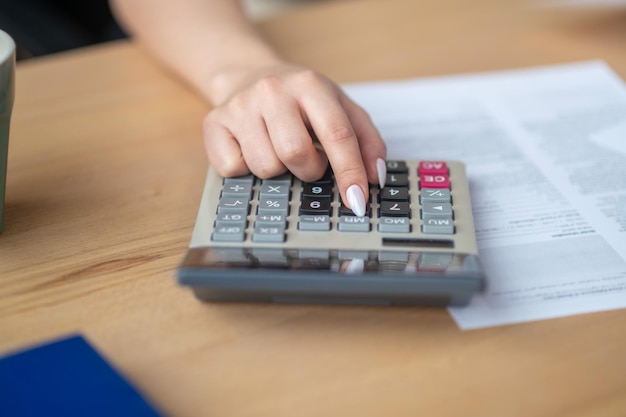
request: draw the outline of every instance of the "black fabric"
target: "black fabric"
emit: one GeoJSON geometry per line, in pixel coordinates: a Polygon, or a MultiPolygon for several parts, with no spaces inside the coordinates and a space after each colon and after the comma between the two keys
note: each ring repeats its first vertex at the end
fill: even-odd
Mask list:
{"type": "Polygon", "coordinates": [[[111,14],[107,0],[0,0],[0,28],[10,34],[15,40],[18,50],[18,59],[22,59],[32,56],[39,56],[121,38],[125,36],[111,14]]]}

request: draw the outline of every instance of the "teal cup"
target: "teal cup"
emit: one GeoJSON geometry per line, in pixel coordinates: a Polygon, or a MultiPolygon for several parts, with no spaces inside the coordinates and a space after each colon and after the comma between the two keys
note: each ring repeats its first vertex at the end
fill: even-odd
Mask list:
{"type": "Polygon", "coordinates": [[[4,222],[4,208],[6,184],[7,166],[9,137],[10,121],[14,98],[15,78],[15,44],[11,37],[6,33],[0,30],[0,232],[2,231],[4,222]]]}

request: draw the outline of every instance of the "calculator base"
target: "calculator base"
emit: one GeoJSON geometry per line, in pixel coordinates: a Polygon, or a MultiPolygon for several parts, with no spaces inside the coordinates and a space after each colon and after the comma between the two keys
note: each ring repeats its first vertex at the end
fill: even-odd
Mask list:
{"type": "Polygon", "coordinates": [[[312,295],[304,296],[301,294],[290,294],[270,295],[240,291],[226,291],[201,288],[197,287],[192,289],[195,296],[200,300],[206,302],[242,302],[265,303],[294,304],[344,305],[391,306],[430,306],[434,307],[449,306],[464,306],[468,304],[473,294],[469,294],[452,298],[448,295],[416,296],[409,298],[403,296],[385,297],[367,297],[369,298],[325,295],[312,295]]]}
{"type": "Polygon", "coordinates": [[[338,250],[323,251],[328,257],[320,257],[318,252],[311,252],[312,258],[306,258],[278,248],[274,252],[266,248],[259,254],[252,249],[214,248],[191,248],[178,271],[178,282],[192,289],[198,299],[211,302],[237,301],[244,302],[381,305],[459,306],[466,305],[474,295],[484,289],[485,279],[477,255],[446,252],[390,252],[370,251],[361,258],[342,259],[338,250]]]}

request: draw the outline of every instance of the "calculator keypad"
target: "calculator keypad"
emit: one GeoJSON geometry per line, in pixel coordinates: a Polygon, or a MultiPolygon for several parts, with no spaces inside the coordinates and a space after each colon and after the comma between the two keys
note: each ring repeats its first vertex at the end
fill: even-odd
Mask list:
{"type": "Polygon", "coordinates": [[[387,162],[386,187],[370,186],[365,217],[358,217],[343,203],[330,170],[318,181],[307,183],[288,175],[262,180],[251,175],[225,179],[209,168],[187,256],[178,270],[179,283],[192,287],[197,297],[207,301],[245,301],[354,303],[372,305],[466,305],[472,295],[484,288],[485,278],[479,261],[470,202],[469,186],[462,162],[395,160],[387,162]]]}
{"type": "Polygon", "coordinates": [[[365,217],[358,217],[342,202],[330,170],[317,182],[302,182],[288,174],[267,180],[260,180],[251,175],[235,178],[224,179],[217,204],[214,220],[214,229],[210,240],[217,242],[234,242],[283,243],[287,241],[290,233],[309,235],[314,239],[324,238],[321,232],[336,232],[340,234],[374,234],[383,236],[452,236],[456,234],[453,194],[454,181],[451,177],[448,163],[441,161],[422,161],[416,164],[405,161],[387,161],[386,185],[382,190],[377,186],[371,186],[368,206],[365,217]]]}

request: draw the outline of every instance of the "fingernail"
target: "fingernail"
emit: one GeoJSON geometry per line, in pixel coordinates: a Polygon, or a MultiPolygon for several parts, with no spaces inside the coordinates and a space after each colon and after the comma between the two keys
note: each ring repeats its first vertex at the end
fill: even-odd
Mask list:
{"type": "Polygon", "coordinates": [[[350,207],[356,216],[361,217],[365,216],[365,199],[363,193],[359,185],[354,184],[349,187],[346,192],[346,196],[350,207]]]}
{"type": "Polygon", "coordinates": [[[386,163],[382,158],[378,158],[376,162],[378,176],[379,182],[379,186],[381,189],[384,188],[386,179],[387,172],[386,163]]]}
{"type": "Polygon", "coordinates": [[[350,260],[346,266],[345,273],[348,274],[360,274],[364,272],[364,268],[365,264],[364,259],[356,258],[350,260]]]}

